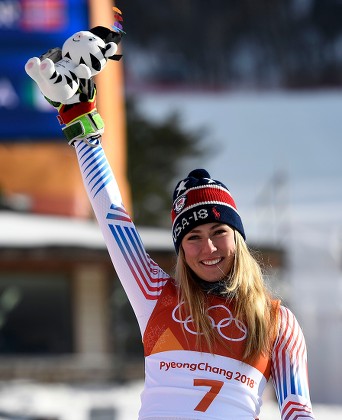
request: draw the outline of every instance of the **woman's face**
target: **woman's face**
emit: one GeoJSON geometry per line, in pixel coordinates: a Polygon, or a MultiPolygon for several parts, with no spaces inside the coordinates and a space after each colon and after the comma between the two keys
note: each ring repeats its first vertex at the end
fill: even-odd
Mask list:
{"type": "Polygon", "coordinates": [[[223,279],[230,271],[234,263],[235,249],[235,239],[234,230],[225,224],[215,223],[207,223],[197,227],[184,236],[181,244],[185,255],[185,260],[188,265],[197,276],[203,280],[210,282],[214,282],[223,279]]]}

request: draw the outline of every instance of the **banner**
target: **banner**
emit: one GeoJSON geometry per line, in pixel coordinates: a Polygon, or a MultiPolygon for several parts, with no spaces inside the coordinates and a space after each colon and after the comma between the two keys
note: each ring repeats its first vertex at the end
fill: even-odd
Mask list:
{"type": "Polygon", "coordinates": [[[89,29],[89,9],[87,0],[0,0],[0,52],[1,56],[0,65],[0,142],[21,142],[48,141],[62,139],[61,129],[55,116],[57,112],[45,101],[34,82],[26,73],[24,67],[28,59],[34,56],[39,56],[50,48],[60,47],[69,36],[78,31],[89,29]]]}

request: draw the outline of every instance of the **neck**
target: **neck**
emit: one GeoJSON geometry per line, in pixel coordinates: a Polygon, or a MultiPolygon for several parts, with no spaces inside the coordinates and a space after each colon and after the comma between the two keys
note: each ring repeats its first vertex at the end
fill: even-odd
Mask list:
{"type": "Polygon", "coordinates": [[[201,279],[197,277],[196,279],[196,283],[198,284],[202,291],[206,293],[215,295],[220,296],[226,295],[227,294],[226,289],[226,284],[225,280],[221,280],[213,282],[209,282],[201,279]]]}

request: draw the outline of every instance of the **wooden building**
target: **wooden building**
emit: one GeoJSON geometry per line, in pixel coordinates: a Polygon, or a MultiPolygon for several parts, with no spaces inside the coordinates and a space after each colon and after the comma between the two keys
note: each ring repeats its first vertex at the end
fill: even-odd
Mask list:
{"type": "MultiPolygon", "coordinates": [[[[143,376],[143,363],[141,339],[136,320],[110,260],[99,227],[95,221],[56,216],[48,216],[6,211],[0,211],[0,377],[4,380],[23,378],[44,381],[106,381],[139,378],[143,376]]],[[[149,254],[168,274],[173,272],[175,257],[170,230],[139,228],[140,235],[149,254]]],[[[269,269],[269,275],[278,278],[285,265],[283,251],[265,247],[258,250],[269,269]]]]}

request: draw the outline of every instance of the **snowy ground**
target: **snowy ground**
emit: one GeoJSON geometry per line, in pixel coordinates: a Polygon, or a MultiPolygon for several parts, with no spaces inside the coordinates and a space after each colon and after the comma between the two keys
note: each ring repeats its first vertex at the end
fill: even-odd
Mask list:
{"type": "MultiPolygon", "coordinates": [[[[143,385],[141,381],[135,381],[122,386],[69,386],[64,384],[46,385],[20,381],[11,383],[5,382],[0,383],[0,420],[10,419],[25,420],[136,420],[140,403],[140,394],[143,385]]],[[[315,410],[316,420],[336,420],[342,418],[342,406],[330,406],[316,405],[315,410]]],[[[274,402],[266,401],[262,409],[260,420],[275,420],[280,419],[278,408],[274,402]]]]}

